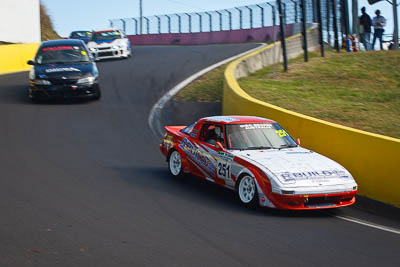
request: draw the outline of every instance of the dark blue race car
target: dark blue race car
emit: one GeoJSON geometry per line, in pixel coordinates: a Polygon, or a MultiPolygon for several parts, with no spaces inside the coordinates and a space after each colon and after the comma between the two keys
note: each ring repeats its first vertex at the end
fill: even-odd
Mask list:
{"type": "Polygon", "coordinates": [[[79,98],[98,99],[101,97],[101,93],[98,81],[98,77],[99,73],[96,64],[91,57],[86,46],[83,41],[68,39],[66,40],[56,40],[43,42],[39,48],[33,61],[29,59],[28,64],[33,66],[29,75],[30,80],[29,93],[29,97],[33,100],[53,98],[79,98]]]}
{"type": "Polygon", "coordinates": [[[86,43],[88,43],[92,38],[92,32],[90,31],[74,31],[70,33],[69,39],[78,39],[84,41],[86,43]]]}

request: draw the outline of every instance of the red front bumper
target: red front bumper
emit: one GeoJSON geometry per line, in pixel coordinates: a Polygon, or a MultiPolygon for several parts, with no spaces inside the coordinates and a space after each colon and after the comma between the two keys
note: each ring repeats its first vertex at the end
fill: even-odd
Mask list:
{"type": "Polygon", "coordinates": [[[338,193],[330,194],[321,194],[299,195],[283,195],[275,193],[270,193],[269,198],[274,205],[279,209],[305,210],[308,209],[322,209],[335,208],[340,207],[349,206],[355,203],[355,197],[358,190],[354,190],[354,191],[338,193]]]}

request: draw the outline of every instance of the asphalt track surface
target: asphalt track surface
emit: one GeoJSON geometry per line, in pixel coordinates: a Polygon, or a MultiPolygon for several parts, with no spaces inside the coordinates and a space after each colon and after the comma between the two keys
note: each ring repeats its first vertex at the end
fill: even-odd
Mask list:
{"type": "Polygon", "coordinates": [[[248,45],[163,47],[135,47],[135,56],[128,60],[99,62],[103,99],[92,102],[65,102],[32,104],[27,98],[27,73],[0,76],[0,266],[290,266],[400,266],[400,235],[341,220],[331,215],[351,215],[399,228],[399,222],[364,212],[355,208],[345,208],[332,212],[290,212],[243,208],[235,199],[233,192],[193,177],[175,179],[169,175],[166,163],[160,154],[157,140],[146,123],[152,106],[166,91],[191,74],[207,66],[252,47],[248,45]]]}

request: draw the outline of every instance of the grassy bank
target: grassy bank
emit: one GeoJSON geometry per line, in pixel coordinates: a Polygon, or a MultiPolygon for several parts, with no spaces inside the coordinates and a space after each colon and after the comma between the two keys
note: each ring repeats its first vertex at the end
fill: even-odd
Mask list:
{"type": "Polygon", "coordinates": [[[300,59],[290,65],[290,72],[273,71],[274,67],[268,67],[239,80],[239,84],[248,94],[261,100],[290,110],[328,121],[379,134],[400,138],[400,53],[392,51],[385,51],[381,52],[355,53],[327,53],[326,58],[313,57],[307,65],[300,59]]]}
{"type": "MultiPolygon", "coordinates": [[[[309,63],[303,63],[302,56],[290,62],[288,74],[283,72],[281,64],[270,66],[252,74],[248,77],[239,79],[239,84],[249,95],[266,102],[291,110],[328,121],[379,134],[400,138],[400,53],[392,51],[378,51],[380,52],[348,53],[340,53],[328,52],[325,58],[321,58],[315,54],[311,54],[309,63]]],[[[188,88],[180,92],[176,99],[187,101],[221,101],[222,97],[223,70],[218,70],[203,77],[188,88]]]]}
{"type": "Polygon", "coordinates": [[[190,101],[201,102],[222,102],[222,95],[224,72],[226,65],[222,65],[200,77],[186,87],[177,94],[174,98],[174,100],[179,101],[192,102],[190,101]]]}
{"type": "Polygon", "coordinates": [[[41,40],[44,41],[56,39],[60,39],[61,38],[54,29],[52,21],[50,16],[47,11],[45,6],[42,4],[40,4],[40,15],[41,35],[41,40]]]}

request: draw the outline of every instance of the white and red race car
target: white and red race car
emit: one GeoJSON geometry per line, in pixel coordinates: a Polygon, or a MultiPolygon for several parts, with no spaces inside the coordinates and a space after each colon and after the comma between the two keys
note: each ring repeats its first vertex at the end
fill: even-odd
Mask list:
{"type": "Polygon", "coordinates": [[[189,173],[236,191],[239,199],[244,205],[258,205],[272,208],[297,210],[333,208],[347,206],[354,204],[357,191],[357,185],[353,177],[344,167],[332,160],[308,149],[303,148],[276,122],[265,118],[246,116],[215,116],[203,118],[188,126],[165,126],[166,132],[160,145],[160,150],[167,160],[170,172],[174,176],[180,176],[185,173],[189,173]]]}
{"type": "Polygon", "coordinates": [[[122,30],[114,29],[108,29],[110,30],[94,31],[92,34],[92,38],[87,44],[90,52],[94,58],[96,60],[112,58],[127,58],[132,55],[131,44],[129,40],[122,30]]]}

